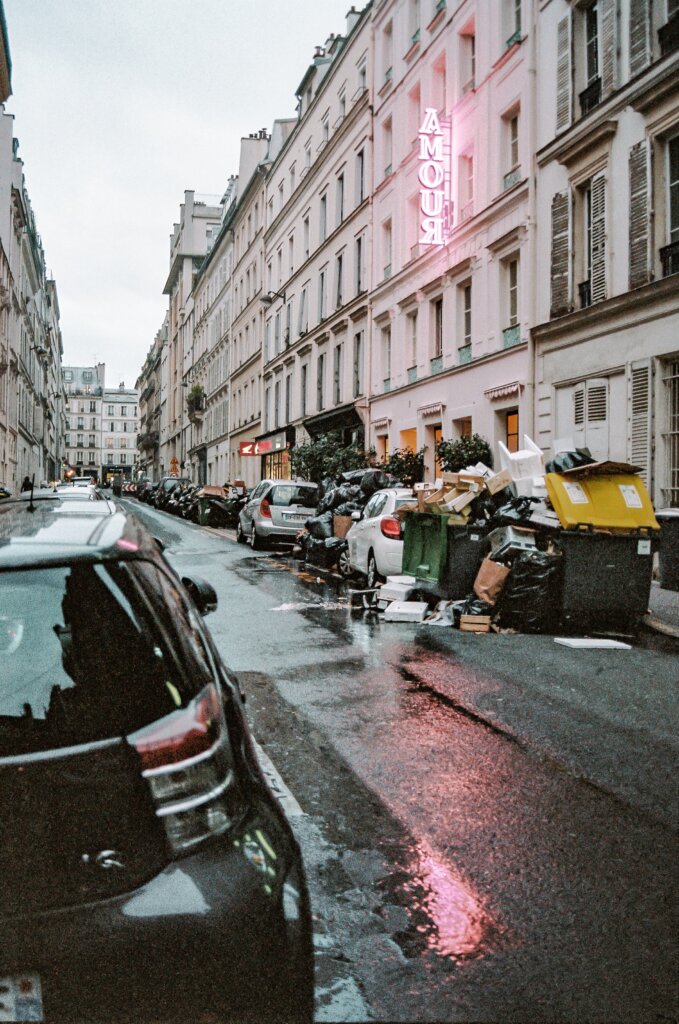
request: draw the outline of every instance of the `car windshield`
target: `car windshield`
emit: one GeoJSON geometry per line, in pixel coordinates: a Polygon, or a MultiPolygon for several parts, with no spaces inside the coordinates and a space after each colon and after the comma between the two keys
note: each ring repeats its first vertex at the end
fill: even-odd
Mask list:
{"type": "Polygon", "coordinates": [[[318,492],[316,486],[289,484],[280,484],[273,487],[269,497],[269,503],[278,506],[288,506],[297,505],[307,508],[314,509],[318,503],[318,492]]]}
{"type": "Polygon", "coordinates": [[[125,735],[185,705],[212,675],[209,657],[193,614],[171,578],[153,563],[138,561],[7,571],[0,574],[0,757],[80,744],[125,735]]]}

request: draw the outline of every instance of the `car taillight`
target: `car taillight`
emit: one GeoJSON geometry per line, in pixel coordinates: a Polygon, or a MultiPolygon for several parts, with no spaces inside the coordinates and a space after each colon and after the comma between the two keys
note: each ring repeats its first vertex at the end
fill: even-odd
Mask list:
{"type": "Polygon", "coordinates": [[[263,517],[268,518],[272,518],[272,515],[269,502],[265,497],[260,504],[260,512],[263,517]]]}
{"type": "Polygon", "coordinates": [[[381,531],[384,536],[391,539],[401,539],[401,524],[399,520],[393,517],[387,516],[381,519],[380,524],[381,531]]]}
{"type": "Polygon", "coordinates": [[[182,853],[209,838],[224,833],[232,824],[235,807],[239,802],[226,724],[218,688],[210,683],[187,707],[172,713],[129,736],[128,740],[140,755],[143,776],[149,784],[157,816],[162,819],[170,847],[174,853],[182,853]]]}

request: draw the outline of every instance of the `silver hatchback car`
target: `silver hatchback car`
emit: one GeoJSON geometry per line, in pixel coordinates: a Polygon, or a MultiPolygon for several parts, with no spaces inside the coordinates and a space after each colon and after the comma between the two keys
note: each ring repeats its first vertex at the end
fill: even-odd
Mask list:
{"type": "Polygon", "coordinates": [[[253,549],[258,549],[266,541],[283,540],[294,541],[295,536],[301,531],[307,519],[313,515],[319,500],[318,485],[303,481],[295,482],[269,479],[261,481],[253,490],[247,502],[240,511],[237,526],[237,538],[240,543],[250,543],[253,549]]]}

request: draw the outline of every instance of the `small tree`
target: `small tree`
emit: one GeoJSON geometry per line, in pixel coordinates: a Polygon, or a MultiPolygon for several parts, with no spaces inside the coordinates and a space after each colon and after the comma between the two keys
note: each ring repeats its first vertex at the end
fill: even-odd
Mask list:
{"type": "Polygon", "coordinates": [[[404,485],[409,486],[422,481],[424,473],[424,459],[426,447],[422,447],[418,452],[413,452],[412,448],[407,447],[399,449],[395,449],[385,461],[384,466],[385,471],[402,481],[404,485]]]}
{"type": "Polygon", "coordinates": [[[203,409],[204,397],[204,392],[202,386],[199,384],[194,384],[188,392],[186,401],[189,414],[203,409]]]}
{"type": "Polygon", "coordinates": [[[480,461],[492,469],[493,462],[492,451],[488,442],[480,434],[473,434],[454,440],[442,440],[437,446],[436,451],[438,460],[443,470],[449,472],[457,472],[480,461]]]}
{"type": "Polygon", "coordinates": [[[342,441],[342,434],[338,431],[332,431],[306,444],[295,446],[291,451],[291,463],[293,474],[299,478],[318,483],[329,477],[333,478],[341,473],[356,469],[367,468],[374,453],[365,451],[360,445],[345,445],[342,441]]]}

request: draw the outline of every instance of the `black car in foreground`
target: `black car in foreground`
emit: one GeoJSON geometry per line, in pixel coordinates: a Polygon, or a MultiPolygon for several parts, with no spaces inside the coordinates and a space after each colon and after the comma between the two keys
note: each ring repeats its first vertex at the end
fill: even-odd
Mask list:
{"type": "Polygon", "coordinates": [[[158,544],[135,519],[103,502],[63,503],[57,495],[28,502],[9,499],[0,506],[0,800],[2,828],[0,847],[0,1020],[142,1022],[311,1021],[313,1005],[313,965],[309,904],[299,850],[285,817],[262,776],[243,713],[238,683],[222,663],[200,615],[217,604],[213,589],[202,581],[180,581],[163,557],[158,544]]]}

